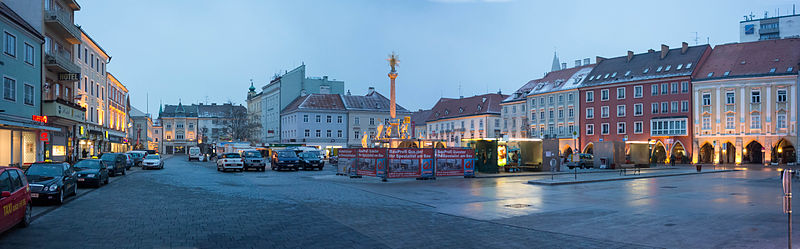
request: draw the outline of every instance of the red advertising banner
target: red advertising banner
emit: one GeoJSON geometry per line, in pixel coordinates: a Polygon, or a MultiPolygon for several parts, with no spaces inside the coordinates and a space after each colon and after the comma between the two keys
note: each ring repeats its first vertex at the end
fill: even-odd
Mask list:
{"type": "Polygon", "coordinates": [[[354,165],[356,161],[357,155],[357,151],[354,149],[339,149],[338,152],[337,173],[344,175],[355,175],[355,172],[352,171],[354,165]]]}
{"type": "Polygon", "coordinates": [[[356,171],[358,175],[369,176],[378,176],[378,172],[385,172],[385,163],[387,152],[387,148],[362,148],[357,150],[357,156],[356,171]]]}
{"type": "Polygon", "coordinates": [[[435,150],[436,164],[436,176],[459,176],[470,175],[474,173],[474,158],[475,160],[474,150],[470,149],[443,148],[435,150]]]}
{"type": "Polygon", "coordinates": [[[423,171],[430,172],[431,176],[433,171],[432,162],[434,155],[434,149],[396,148],[394,149],[388,149],[388,178],[420,177],[423,176],[423,171]]]}

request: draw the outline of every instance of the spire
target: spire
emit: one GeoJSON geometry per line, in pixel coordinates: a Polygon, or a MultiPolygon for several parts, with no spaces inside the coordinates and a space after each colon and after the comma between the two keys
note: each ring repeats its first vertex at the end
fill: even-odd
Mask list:
{"type": "Polygon", "coordinates": [[[554,52],[554,54],[551,71],[557,71],[561,69],[561,66],[556,52],[554,52]]]}
{"type": "Polygon", "coordinates": [[[250,82],[251,80],[251,86],[249,87],[249,91],[252,92],[254,92],[256,89],[254,86],[253,80],[251,78],[250,82]]]}

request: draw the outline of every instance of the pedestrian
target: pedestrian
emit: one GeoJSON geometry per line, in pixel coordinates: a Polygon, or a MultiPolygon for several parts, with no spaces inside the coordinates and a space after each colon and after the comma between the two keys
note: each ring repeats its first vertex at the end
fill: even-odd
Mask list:
{"type": "Polygon", "coordinates": [[[670,160],[671,166],[675,167],[673,166],[675,166],[675,161],[676,159],[674,155],[672,155],[670,156],[670,160]]]}
{"type": "Polygon", "coordinates": [[[82,152],[82,158],[87,158],[88,156],[88,151],[84,148],[82,152]]]}

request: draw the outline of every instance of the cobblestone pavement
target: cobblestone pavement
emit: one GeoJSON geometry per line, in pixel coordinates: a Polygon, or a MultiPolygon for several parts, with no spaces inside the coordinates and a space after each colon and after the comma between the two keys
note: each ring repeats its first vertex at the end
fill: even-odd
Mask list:
{"type": "Polygon", "coordinates": [[[580,186],[535,186],[523,183],[532,178],[521,177],[482,179],[442,178],[434,181],[392,180],[384,184],[373,178],[351,179],[335,175],[330,166],[323,171],[277,172],[217,172],[211,162],[187,162],[185,157],[177,156],[168,160],[164,170],[137,170],[115,180],[112,184],[85,194],[35,219],[29,228],[12,230],[0,235],[0,248],[456,248],[633,248],[656,247],[779,247],[785,233],[780,206],[772,207],[775,194],[760,194],[780,183],[773,181],[774,172],[750,172],[722,173],[718,176],[693,176],[620,182],[584,184],[580,186]],[[718,192],[726,194],[718,199],[710,198],[718,192]]]}

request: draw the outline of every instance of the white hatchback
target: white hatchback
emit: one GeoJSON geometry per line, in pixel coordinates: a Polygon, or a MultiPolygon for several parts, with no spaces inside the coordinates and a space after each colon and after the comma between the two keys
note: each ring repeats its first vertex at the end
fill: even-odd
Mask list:
{"type": "Polygon", "coordinates": [[[220,171],[232,170],[237,171],[243,171],[244,165],[243,161],[240,154],[236,153],[224,153],[217,161],[217,170],[220,171]]]}

